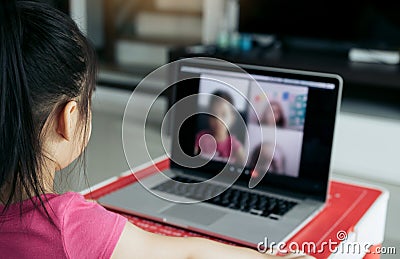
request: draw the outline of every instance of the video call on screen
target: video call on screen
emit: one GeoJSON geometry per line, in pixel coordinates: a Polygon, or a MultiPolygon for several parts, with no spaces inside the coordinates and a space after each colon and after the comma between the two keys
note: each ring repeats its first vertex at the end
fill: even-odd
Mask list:
{"type": "Polygon", "coordinates": [[[214,161],[229,162],[235,164],[274,174],[295,177],[299,176],[300,163],[308,96],[308,87],[290,84],[286,84],[259,79],[256,81],[245,78],[202,73],[200,77],[198,101],[198,112],[202,116],[198,116],[194,152],[214,161]]]}

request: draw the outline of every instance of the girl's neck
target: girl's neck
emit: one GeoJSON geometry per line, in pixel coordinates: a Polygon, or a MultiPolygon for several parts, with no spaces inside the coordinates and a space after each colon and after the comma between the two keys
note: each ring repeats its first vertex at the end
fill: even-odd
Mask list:
{"type": "MultiPolygon", "coordinates": [[[[38,181],[42,183],[43,191],[42,195],[43,194],[55,193],[54,188],[54,187],[55,170],[47,168],[46,170],[42,170],[42,174],[38,174],[43,176],[42,179],[38,179],[40,180],[38,181]]],[[[15,189],[17,190],[14,194],[11,200],[11,204],[12,204],[26,200],[31,198],[26,191],[20,186],[16,186],[15,189]]],[[[4,205],[8,202],[10,191],[11,193],[13,189],[10,183],[1,189],[0,200],[0,205],[4,205]]]]}

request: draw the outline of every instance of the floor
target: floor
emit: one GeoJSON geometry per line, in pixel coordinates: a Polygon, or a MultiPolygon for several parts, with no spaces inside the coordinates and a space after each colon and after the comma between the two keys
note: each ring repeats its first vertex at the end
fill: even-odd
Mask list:
{"type": "MultiPolygon", "coordinates": [[[[145,113],[143,108],[154,102],[152,94],[135,93],[135,104],[128,106],[127,115],[123,121],[125,109],[131,93],[127,91],[113,89],[99,86],[93,98],[93,132],[87,150],[86,179],[81,170],[69,172],[69,168],[59,173],[56,180],[57,188],[61,191],[71,190],[79,191],[133,168],[160,156],[165,154],[161,139],[160,129],[167,103],[165,99],[159,99],[153,103],[145,124],[145,113]],[[146,148],[144,138],[146,139],[148,153],[146,148]]],[[[358,175],[354,176],[342,170],[333,171],[334,176],[343,177],[362,182],[378,184],[390,191],[390,196],[387,220],[386,234],[384,246],[396,247],[400,254],[400,227],[397,219],[400,212],[400,188],[397,183],[379,182],[368,177],[362,178],[358,175]]],[[[397,257],[394,255],[381,255],[385,259],[397,257]]]]}

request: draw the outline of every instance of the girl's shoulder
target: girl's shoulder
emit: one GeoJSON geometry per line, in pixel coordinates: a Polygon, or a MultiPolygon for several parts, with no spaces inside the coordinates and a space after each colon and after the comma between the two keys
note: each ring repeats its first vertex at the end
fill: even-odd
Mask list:
{"type": "Polygon", "coordinates": [[[109,258],[112,253],[126,224],[127,218],[113,212],[107,210],[102,206],[96,202],[87,200],[80,194],[76,193],[66,193],[62,198],[65,205],[63,216],[62,231],[66,249],[71,257],[75,258],[79,258],[86,254],[93,258],[109,258]],[[82,250],[86,253],[81,254],[82,250]]]}
{"type": "Polygon", "coordinates": [[[49,204],[52,210],[62,216],[63,227],[67,227],[71,224],[89,224],[90,222],[97,221],[98,224],[104,224],[108,222],[113,222],[123,217],[117,214],[108,210],[102,206],[98,202],[91,200],[87,200],[82,194],[74,192],[68,192],[63,194],[54,196],[49,199],[49,204]]]}
{"type": "MultiPolygon", "coordinates": [[[[3,221],[1,226],[6,233],[13,233],[16,247],[27,249],[33,253],[34,257],[38,257],[42,252],[46,251],[58,257],[79,258],[109,258],[113,251],[125,226],[127,219],[120,215],[107,210],[96,202],[86,200],[81,194],[73,192],[68,192],[60,195],[54,194],[41,195],[52,221],[47,217],[41,206],[37,206],[38,197],[24,201],[20,204],[13,204],[0,218],[3,221]],[[27,245],[33,242],[35,249],[31,250],[21,242],[27,235],[30,236],[30,241],[27,245]],[[53,240],[50,247],[48,240],[53,240]]],[[[10,238],[0,234],[0,251],[2,251],[1,242],[3,238],[10,238]]]]}
{"type": "Polygon", "coordinates": [[[51,206],[60,206],[60,207],[68,210],[69,206],[74,206],[80,203],[85,204],[87,201],[82,194],[75,192],[70,191],[62,194],[54,194],[46,195],[46,197],[51,206]]]}
{"type": "Polygon", "coordinates": [[[44,194],[39,197],[33,197],[18,203],[11,204],[6,210],[3,211],[4,207],[5,206],[0,205],[0,210],[4,212],[0,215],[1,221],[13,221],[18,218],[30,218],[42,224],[48,224],[50,221],[54,225],[59,228],[63,227],[64,220],[72,215],[83,213],[86,211],[106,211],[103,207],[96,203],[88,201],[81,194],[74,192],[68,192],[61,194],[50,193],[44,194]],[[45,210],[41,203],[42,201],[45,208],[45,210]]]}
{"type": "Polygon", "coordinates": [[[44,212],[41,202],[43,202],[46,208],[47,212],[51,211],[52,217],[54,221],[54,216],[61,214],[65,209],[67,204],[74,200],[80,200],[83,198],[80,194],[72,192],[68,192],[63,194],[54,194],[52,193],[44,194],[39,197],[33,197],[30,199],[23,200],[22,202],[16,203],[11,204],[7,209],[3,211],[4,205],[0,205],[0,210],[4,212],[0,215],[3,220],[7,220],[9,218],[13,218],[18,215],[19,216],[23,216],[30,213],[34,211],[39,211],[44,212]]]}

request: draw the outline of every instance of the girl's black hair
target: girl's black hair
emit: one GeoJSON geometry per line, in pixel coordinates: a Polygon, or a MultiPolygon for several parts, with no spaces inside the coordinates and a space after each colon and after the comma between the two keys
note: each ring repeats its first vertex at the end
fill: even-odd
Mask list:
{"type": "Polygon", "coordinates": [[[28,197],[37,205],[42,205],[48,215],[44,201],[41,195],[45,193],[45,184],[41,170],[45,165],[45,161],[50,158],[52,154],[46,154],[43,145],[43,138],[46,122],[60,113],[67,102],[74,100],[78,102],[79,111],[83,122],[82,137],[86,136],[90,113],[91,97],[94,88],[96,71],[95,64],[95,53],[88,41],[71,18],[65,14],[45,4],[29,1],[1,0],[0,11],[0,182],[0,202],[4,204],[3,213],[11,203],[22,201],[23,197],[28,197]],[[38,197],[39,203],[35,202],[33,197],[38,197]]]}

